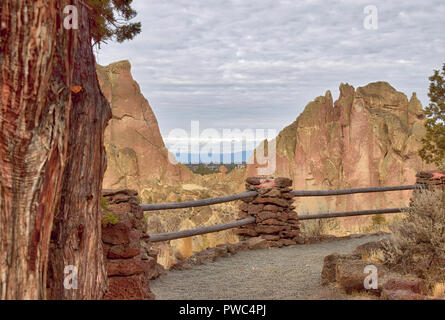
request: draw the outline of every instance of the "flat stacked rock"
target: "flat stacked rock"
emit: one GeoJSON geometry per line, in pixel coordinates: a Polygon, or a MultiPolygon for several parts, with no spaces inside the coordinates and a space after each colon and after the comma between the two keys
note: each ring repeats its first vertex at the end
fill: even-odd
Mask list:
{"type": "Polygon", "coordinates": [[[103,209],[102,230],[102,237],[104,257],[108,279],[108,290],[104,298],[107,300],[146,300],[155,298],[151,292],[149,286],[149,280],[157,277],[164,272],[163,268],[157,262],[157,251],[150,249],[150,243],[145,240],[148,236],[146,233],[147,227],[143,212],[140,207],[136,191],[124,189],[118,190],[103,190],[102,195],[106,203],[103,209]]]}
{"type": "Polygon", "coordinates": [[[445,172],[437,171],[421,171],[416,174],[416,183],[419,184],[424,185],[427,189],[437,188],[435,187],[444,189],[445,187],[445,172]]]}
{"type": "MultiPolygon", "coordinates": [[[[443,195],[443,199],[445,202],[445,172],[436,170],[434,171],[421,171],[416,174],[416,184],[422,185],[424,189],[433,191],[434,190],[442,190],[443,195]]],[[[421,190],[417,189],[413,191],[413,198],[417,197],[421,190]]]]}
{"type": "Polygon", "coordinates": [[[259,196],[243,199],[240,207],[239,218],[245,218],[251,216],[256,217],[256,222],[239,228],[233,231],[244,238],[258,238],[266,240],[269,246],[274,247],[279,247],[301,243],[299,224],[297,213],[292,211],[295,207],[292,205],[294,195],[290,194],[292,184],[292,180],[285,178],[267,178],[251,177],[246,180],[246,189],[249,191],[257,191],[259,196]]]}

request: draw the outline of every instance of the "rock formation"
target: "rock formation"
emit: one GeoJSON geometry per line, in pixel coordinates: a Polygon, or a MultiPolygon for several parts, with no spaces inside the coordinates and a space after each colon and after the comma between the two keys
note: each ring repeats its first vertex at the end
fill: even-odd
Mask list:
{"type": "MultiPolygon", "coordinates": [[[[386,82],[375,82],[356,89],[347,84],[340,84],[340,97],[334,103],[330,91],[308,104],[295,122],[282,130],[276,139],[277,153],[277,166],[275,175],[292,178],[294,189],[306,190],[323,189],[336,189],[373,186],[407,185],[415,183],[415,173],[425,167],[416,152],[420,147],[420,140],[424,133],[423,121],[424,117],[422,106],[414,92],[410,100],[402,93],[397,91],[386,82]]],[[[407,191],[336,197],[310,198],[296,199],[297,212],[314,211],[367,209],[406,206],[411,193],[407,191]]],[[[248,165],[247,176],[256,176],[257,165],[248,165]]]]}
{"type": "Polygon", "coordinates": [[[97,72],[101,88],[105,96],[110,103],[112,110],[112,118],[105,132],[105,143],[108,161],[108,165],[103,184],[104,188],[127,188],[137,190],[143,199],[145,195],[144,186],[159,184],[165,184],[180,183],[191,178],[192,174],[188,169],[180,164],[176,165],[171,163],[168,158],[168,152],[162,139],[156,118],[148,102],[142,94],[138,84],[131,76],[131,64],[127,61],[121,61],[105,66],[97,65],[97,72]]]}

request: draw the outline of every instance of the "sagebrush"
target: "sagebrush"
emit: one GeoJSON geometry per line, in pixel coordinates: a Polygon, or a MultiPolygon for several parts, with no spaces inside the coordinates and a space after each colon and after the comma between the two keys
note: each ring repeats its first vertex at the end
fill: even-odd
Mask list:
{"type": "Polygon", "coordinates": [[[438,190],[434,191],[424,190],[419,190],[416,194],[412,201],[410,208],[406,212],[406,217],[395,221],[390,227],[393,234],[393,241],[386,243],[386,263],[392,268],[407,274],[413,274],[426,280],[428,284],[432,285],[434,283],[445,281],[445,204],[443,191],[438,190]]]}

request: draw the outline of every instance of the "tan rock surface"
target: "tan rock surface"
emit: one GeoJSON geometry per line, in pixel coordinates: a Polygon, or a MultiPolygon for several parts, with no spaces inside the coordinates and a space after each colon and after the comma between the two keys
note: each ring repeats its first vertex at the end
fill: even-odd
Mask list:
{"type": "MultiPolygon", "coordinates": [[[[424,134],[422,105],[414,93],[409,101],[404,93],[397,91],[386,82],[375,82],[356,89],[347,84],[340,84],[340,96],[334,104],[330,91],[309,103],[296,121],[281,131],[276,139],[277,147],[277,168],[274,176],[290,177],[293,181],[293,188],[298,190],[335,189],[375,186],[408,185],[415,183],[415,173],[425,168],[417,152],[421,145],[420,140],[424,134]]],[[[393,192],[336,197],[310,198],[300,198],[295,201],[298,212],[306,212],[354,210],[405,206],[409,203],[410,191],[393,192]]],[[[255,176],[257,172],[256,165],[252,164],[248,168],[246,176],[255,176]]],[[[352,220],[368,219],[359,217],[352,220]]]]}
{"type": "Polygon", "coordinates": [[[108,161],[108,166],[104,179],[103,186],[110,189],[123,188],[135,189],[141,192],[144,186],[156,183],[175,183],[189,180],[192,174],[187,168],[179,164],[172,164],[168,159],[168,153],[160,133],[157,120],[148,102],[142,94],[139,85],[132,77],[130,63],[126,61],[120,61],[104,67],[97,64],[97,72],[101,88],[105,96],[110,103],[112,110],[112,118],[105,132],[105,143],[108,161]]]}

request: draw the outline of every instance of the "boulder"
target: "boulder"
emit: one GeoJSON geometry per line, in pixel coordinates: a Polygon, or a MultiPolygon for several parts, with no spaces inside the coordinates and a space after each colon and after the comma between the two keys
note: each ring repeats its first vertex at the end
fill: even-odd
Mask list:
{"type": "MultiPolygon", "coordinates": [[[[336,266],[336,281],[339,287],[349,294],[353,291],[362,291],[366,290],[364,285],[364,280],[369,275],[364,272],[365,268],[370,265],[370,263],[362,260],[348,259],[338,259],[336,266]]],[[[382,279],[383,273],[381,268],[378,268],[381,266],[376,266],[378,269],[378,279],[382,279]]],[[[378,292],[378,289],[375,289],[375,292],[378,292]]],[[[371,290],[367,290],[372,292],[373,290],[369,289],[371,290]]]]}

